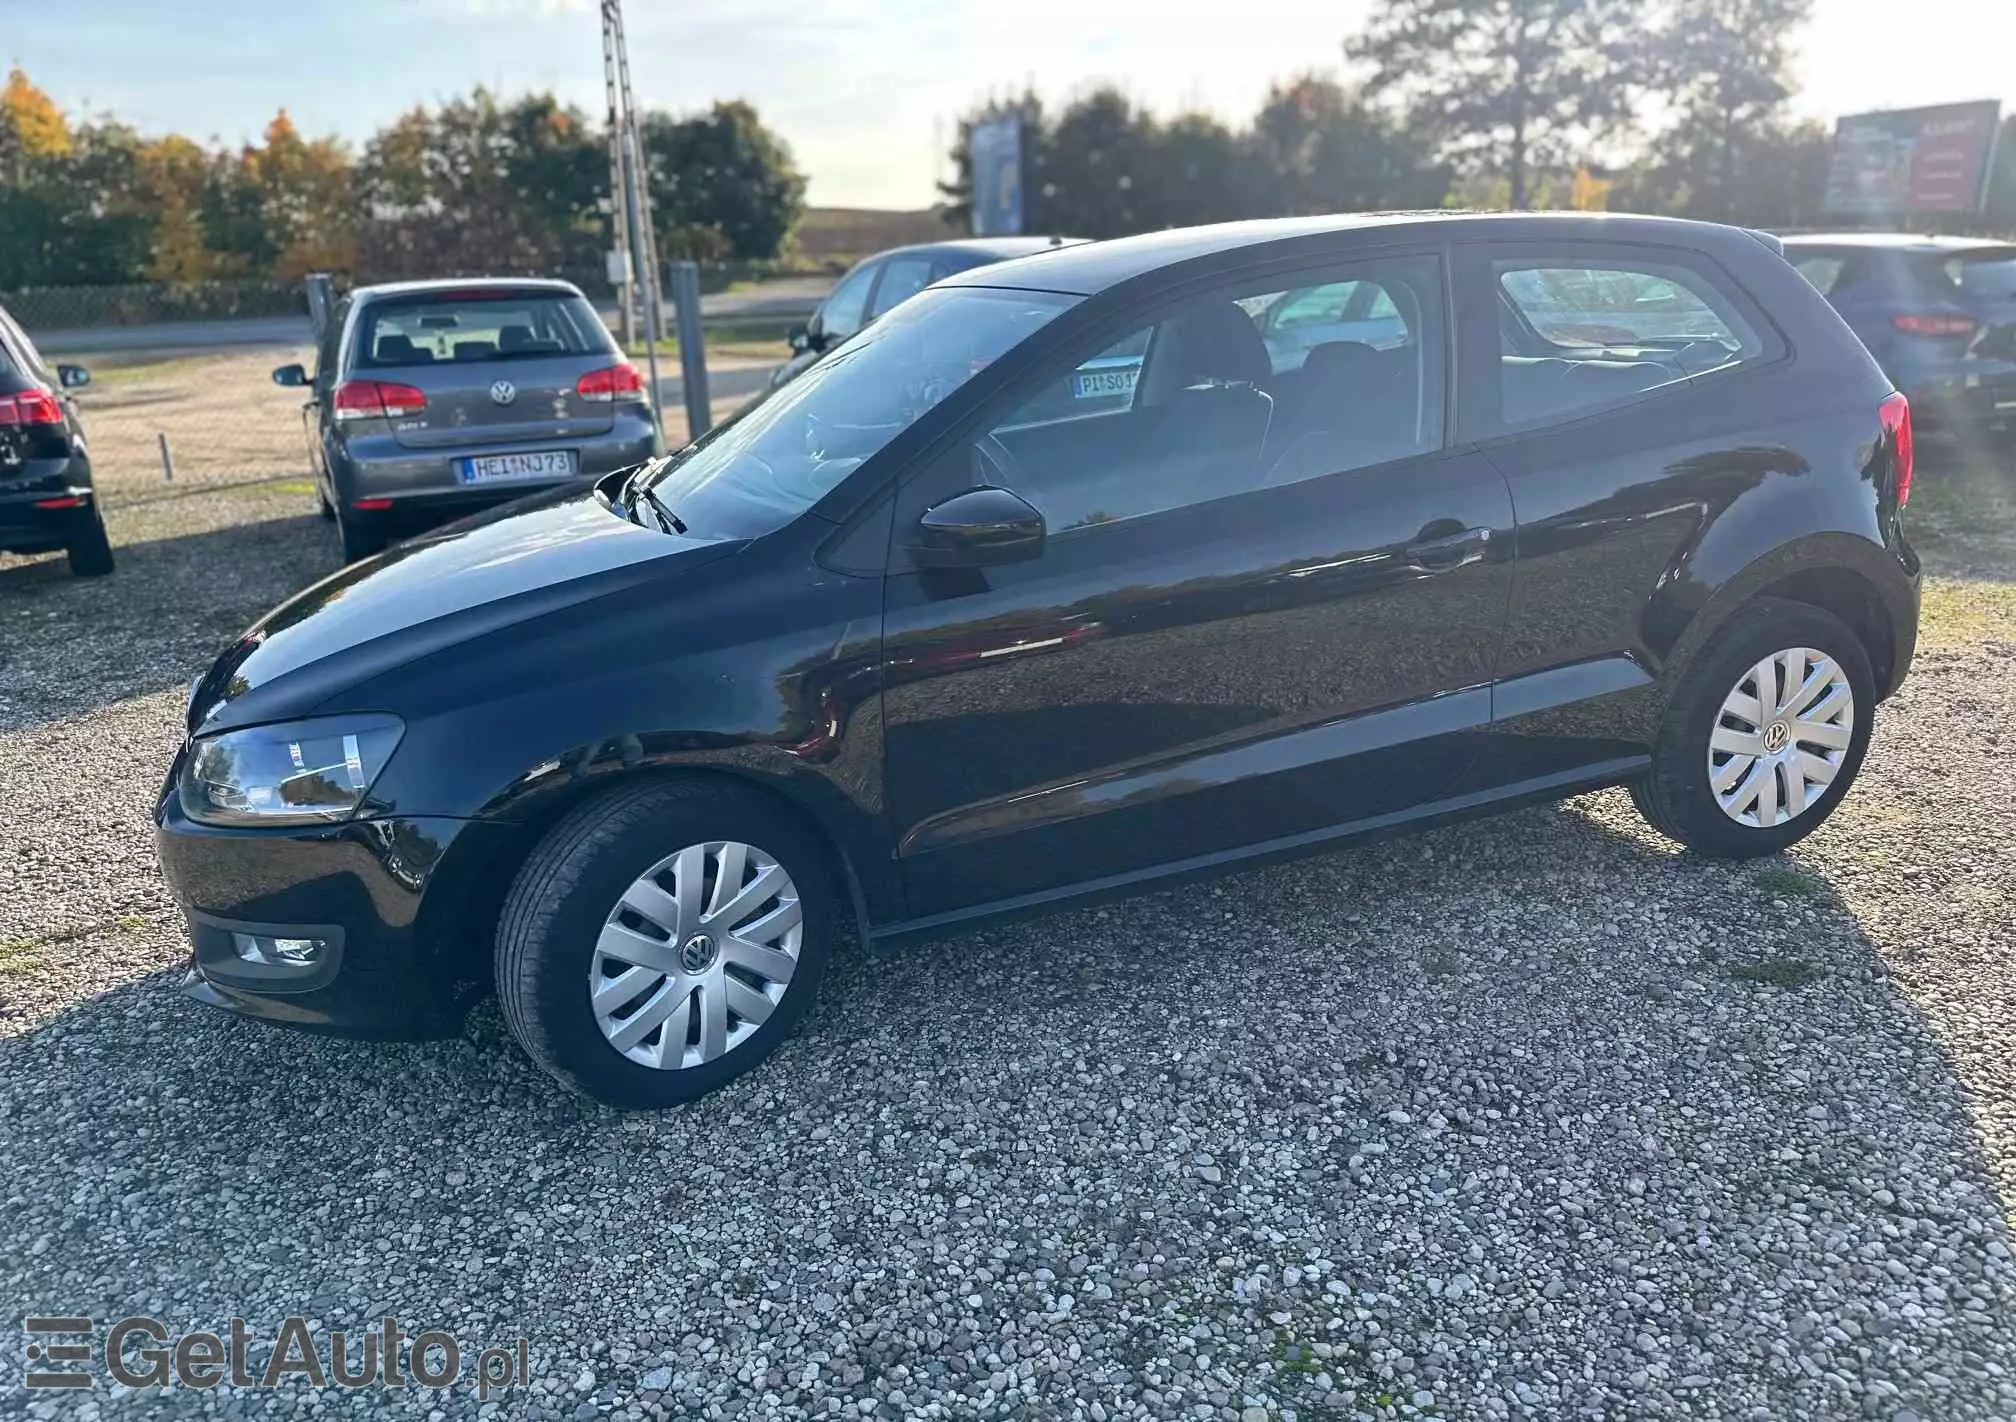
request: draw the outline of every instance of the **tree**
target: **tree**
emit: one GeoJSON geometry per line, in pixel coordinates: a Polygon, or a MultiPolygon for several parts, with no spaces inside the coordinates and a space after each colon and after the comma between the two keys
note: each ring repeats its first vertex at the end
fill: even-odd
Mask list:
{"type": "Polygon", "coordinates": [[[371,216],[360,235],[359,264],[375,276],[418,276],[476,272],[523,274],[582,267],[596,262],[608,223],[598,206],[607,193],[607,150],[578,110],[562,105],[551,95],[529,95],[507,104],[480,87],[434,111],[413,109],[376,135],[367,146],[355,176],[355,190],[371,216]]]}
{"type": "Polygon", "coordinates": [[[1692,216],[1729,222],[1740,215],[1738,188],[1746,171],[1743,155],[1769,141],[1793,90],[1789,73],[1791,33],[1809,19],[1813,0],[1676,0],[1668,6],[1648,48],[1648,84],[1668,98],[1675,122],[1653,143],[1652,160],[1670,174],[1684,174],[1689,194],[1678,210],[1692,216]]]}
{"type": "Polygon", "coordinates": [[[1307,75],[1272,87],[1254,121],[1251,144],[1261,187],[1260,212],[1291,215],[1438,206],[1448,190],[1448,175],[1413,132],[1335,81],[1307,75]]]}
{"type": "Polygon", "coordinates": [[[709,112],[681,119],[662,112],[645,113],[639,125],[654,225],[662,256],[715,261],[772,259],[783,253],[803,212],[806,183],[783,140],[763,125],[756,110],[744,101],[716,103],[709,112]]]}
{"type": "Polygon", "coordinates": [[[18,187],[29,181],[32,165],[65,156],[71,149],[70,129],[63,113],[46,92],[34,85],[18,65],[10,70],[4,85],[0,87],[0,156],[1,172],[18,187]]]}
{"type": "Polygon", "coordinates": [[[1445,157],[1507,178],[1511,207],[1528,206],[1532,176],[1538,169],[1569,166],[1593,139],[1616,129],[1629,114],[1640,61],[1633,28],[1643,9],[1642,0],[1380,0],[1368,30],[1345,46],[1349,57],[1370,67],[1367,94],[1390,100],[1439,140],[1445,157]]]}

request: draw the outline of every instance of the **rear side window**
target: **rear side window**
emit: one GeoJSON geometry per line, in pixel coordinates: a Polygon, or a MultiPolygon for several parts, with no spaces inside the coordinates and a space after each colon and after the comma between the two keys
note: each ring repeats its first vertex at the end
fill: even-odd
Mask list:
{"type": "Polygon", "coordinates": [[[1964,295],[1996,300],[2016,299],[2016,248],[1998,248],[1960,254],[1948,259],[1942,266],[1947,280],[1964,295]]]}
{"type": "Polygon", "coordinates": [[[1496,261],[1494,269],[1501,310],[1501,408],[1504,424],[1515,426],[1575,417],[1631,402],[1667,387],[1683,388],[1687,379],[1761,359],[1767,346],[1730,294],[1694,268],[1659,261],[1496,261]]]}
{"type": "Polygon", "coordinates": [[[599,318],[583,298],[569,294],[526,293],[491,296],[450,295],[376,302],[367,309],[359,323],[354,365],[360,368],[450,364],[484,364],[541,358],[611,354],[615,347],[599,318]]]}
{"type": "Polygon", "coordinates": [[[1797,272],[1823,294],[1831,294],[1840,284],[1843,272],[1847,266],[1846,258],[1837,254],[1814,253],[1805,255],[1789,254],[1789,259],[1797,272]]]}

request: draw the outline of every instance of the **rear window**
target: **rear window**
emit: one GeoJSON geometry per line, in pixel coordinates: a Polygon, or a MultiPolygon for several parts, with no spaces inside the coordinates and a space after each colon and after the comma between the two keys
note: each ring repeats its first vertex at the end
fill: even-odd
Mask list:
{"type": "Polygon", "coordinates": [[[376,302],[366,309],[358,328],[355,365],[362,368],[441,364],[483,364],[560,356],[602,356],[616,349],[599,317],[582,297],[567,294],[525,293],[494,296],[446,296],[376,302]]]}

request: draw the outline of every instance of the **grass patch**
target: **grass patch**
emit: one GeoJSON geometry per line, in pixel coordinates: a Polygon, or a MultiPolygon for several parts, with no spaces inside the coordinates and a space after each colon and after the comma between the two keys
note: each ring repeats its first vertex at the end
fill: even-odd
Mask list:
{"type": "Polygon", "coordinates": [[[1728,970],[1729,977],[1734,980],[1791,989],[1807,985],[1820,977],[1819,970],[1803,960],[1792,958],[1769,958],[1752,962],[1733,965],[1728,970]]]}
{"type": "Polygon", "coordinates": [[[2016,635],[2016,582],[1966,581],[1944,578],[1927,578],[1924,584],[1920,620],[1920,639],[1926,645],[1948,644],[1979,639],[1996,634],[2007,636],[2016,635]]]}
{"type": "Polygon", "coordinates": [[[0,943],[0,976],[23,974],[32,970],[41,961],[43,945],[31,940],[12,940],[0,943]]]}
{"type": "Polygon", "coordinates": [[[1759,889],[1771,895],[1790,898],[1813,898],[1822,896],[1826,886],[1818,879],[1800,870],[1787,866],[1771,866],[1758,871],[1753,881],[1759,889]]]}

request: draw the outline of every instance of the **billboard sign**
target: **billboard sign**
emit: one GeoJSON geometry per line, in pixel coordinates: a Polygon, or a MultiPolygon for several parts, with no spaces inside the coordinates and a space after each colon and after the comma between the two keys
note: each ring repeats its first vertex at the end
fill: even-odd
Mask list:
{"type": "Polygon", "coordinates": [[[1838,121],[1826,190],[1825,210],[1835,217],[1900,221],[1909,215],[1979,212],[1984,202],[2000,118],[1999,101],[1986,101],[1846,116],[1838,121]]]}
{"type": "Polygon", "coordinates": [[[1022,120],[1020,114],[1008,113],[974,125],[970,130],[969,145],[972,176],[972,225],[975,236],[1020,235],[1024,229],[1024,208],[1022,174],[1022,120]]]}

